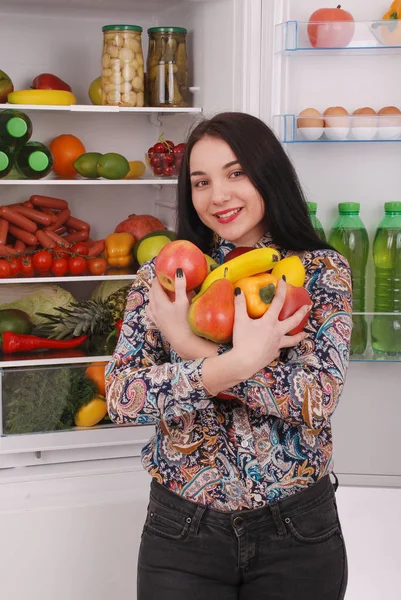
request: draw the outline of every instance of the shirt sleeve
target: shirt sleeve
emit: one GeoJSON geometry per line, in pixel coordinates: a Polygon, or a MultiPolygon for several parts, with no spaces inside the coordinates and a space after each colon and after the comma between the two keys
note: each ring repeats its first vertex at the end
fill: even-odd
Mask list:
{"type": "Polygon", "coordinates": [[[148,292],[152,275],[152,266],[148,264],[136,274],[128,296],[120,335],[111,359],[106,368],[106,396],[109,414],[112,421],[119,424],[133,423],[138,424],[156,424],[163,421],[170,426],[180,427],[184,431],[190,426],[194,411],[209,407],[211,395],[202,383],[202,366],[204,358],[174,363],[169,362],[168,349],[160,333],[146,315],[146,308],[148,300],[148,292]]]}
{"type": "Polygon", "coordinates": [[[311,433],[317,433],[327,424],[337,405],[344,384],[349,358],[349,349],[352,326],[352,289],[350,269],[345,259],[334,251],[315,251],[306,258],[309,279],[306,286],[312,298],[313,306],[308,324],[305,330],[309,334],[309,338],[291,350],[286,361],[278,360],[257,373],[250,379],[227,391],[227,398],[231,395],[246,404],[249,409],[263,415],[275,416],[295,426],[300,425],[307,427],[311,433]]]}

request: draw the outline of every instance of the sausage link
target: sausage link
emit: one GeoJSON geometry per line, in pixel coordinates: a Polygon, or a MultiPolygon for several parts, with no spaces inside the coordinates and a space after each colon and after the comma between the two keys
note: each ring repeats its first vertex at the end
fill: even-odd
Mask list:
{"type": "Polygon", "coordinates": [[[70,216],[66,222],[67,227],[71,227],[77,231],[87,230],[89,233],[90,227],[88,223],[74,217],[70,216]]]}
{"type": "Polygon", "coordinates": [[[14,210],[16,211],[24,216],[41,225],[46,226],[50,226],[56,221],[57,217],[54,215],[51,216],[40,211],[32,208],[27,208],[23,206],[19,206],[14,210]]]}
{"type": "Polygon", "coordinates": [[[0,218],[0,245],[5,245],[6,243],[9,226],[9,222],[6,220],[2,218],[0,218]]]}
{"type": "Polygon", "coordinates": [[[24,251],[26,248],[26,247],[25,243],[21,240],[16,240],[16,241],[14,245],[15,251],[16,249],[19,253],[24,251]]]}
{"type": "Polygon", "coordinates": [[[28,200],[22,203],[22,207],[23,206],[27,208],[33,208],[33,204],[28,200]]]}
{"type": "Polygon", "coordinates": [[[34,222],[22,215],[18,212],[16,212],[16,209],[12,209],[8,206],[3,206],[1,209],[1,216],[5,219],[11,223],[24,230],[31,233],[35,233],[37,229],[37,225],[34,222]]]}
{"type": "Polygon", "coordinates": [[[55,220],[50,226],[45,229],[55,231],[63,225],[67,220],[70,216],[70,211],[68,208],[62,210],[56,215],[55,220]]]}
{"type": "Polygon", "coordinates": [[[56,244],[48,235],[44,230],[38,230],[36,234],[37,239],[39,243],[44,247],[42,248],[52,248],[56,246],[56,244]]]}
{"type": "Polygon", "coordinates": [[[52,197],[45,196],[39,195],[32,195],[28,200],[35,206],[50,208],[61,210],[68,208],[68,204],[65,200],[52,197]]]}
{"type": "Polygon", "coordinates": [[[89,232],[87,230],[83,230],[68,235],[63,238],[64,239],[71,243],[80,242],[78,241],[83,241],[83,242],[87,240],[89,236],[89,232]]]}
{"type": "Polygon", "coordinates": [[[53,232],[60,236],[62,236],[65,232],[66,234],[67,228],[65,226],[61,226],[63,227],[60,227],[53,232]]]}
{"type": "Polygon", "coordinates": [[[47,232],[46,230],[46,235],[50,237],[55,243],[55,245],[61,246],[67,248],[71,246],[70,242],[53,231],[49,230],[47,232]]]}
{"type": "Polygon", "coordinates": [[[95,241],[93,245],[89,248],[88,252],[88,256],[93,257],[98,256],[104,252],[105,246],[105,239],[101,240],[95,241]]]}
{"type": "Polygon", "coordinates": [[[26,244],[36,246],[38,242],[36,236],[31,233],[24,230],[14,225],[10,225],[9,228],[9,233],[26,244]]]}

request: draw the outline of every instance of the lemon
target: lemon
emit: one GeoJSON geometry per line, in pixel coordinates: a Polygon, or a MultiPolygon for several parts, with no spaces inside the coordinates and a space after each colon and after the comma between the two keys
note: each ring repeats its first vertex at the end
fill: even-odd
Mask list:
{"type": "Polygon", "coordinates": [[[129,163],[130,169],[128,173],[125,177],[125,179],[135,179],[143,176],[146,170],[146,166],[144,162],[142,161],[129,161],[129,163]]]}
{"type": "Polygon", "coordinates": [[[130,166],[126,158],[120,154],[116,153],[105,153],[99,160],[97,164],[97,171],[98,175],[107,179],[123,179],[128,173],[130,169],[130,166]]]}
{"type": "Polygon", "coordinates": [[[149,237],[145,239],[139,244],[137,252],[137,260],[140,266],[141,265],[157,256],[161,249],[171,241],[167,236],[161,235],[159,236],[155,236],[149,237]]]}
{"type": "Polygon", "coordinates": [[[78,157],[74,163],[74,167],[77,172],[82,176],[88,178],[98,178],[97,165],[99,160],[102,156],[102,153],[93,152],[89,152],[83,154],[78,157]]]}
{"type": "Polygon", "coordinates": [[[297,287],[301,287],[304,285],[305,277],[305,269],[302,262],[298,256],[294,255],[283,259],[275,266],[271,272],[272,275],[279,279],[284,275],[286,278],[286,282],[292,285],[297,287]]]}

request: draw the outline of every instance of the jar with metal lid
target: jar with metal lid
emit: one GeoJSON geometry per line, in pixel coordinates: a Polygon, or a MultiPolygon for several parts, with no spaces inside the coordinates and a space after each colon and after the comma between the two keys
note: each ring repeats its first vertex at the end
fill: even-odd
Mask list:
{"type": "Polygon", "coordinates": [[[187,98],[188,92],[188,64],[186,46],[186,39],[187,29],[179,27],[153,27],[148,30],[149,40],[146,81],[148,104],[153,107],[183,107],[188,106],[187,98]]]}
{"type": "Polygon", "coordinates": [[[144,63],[141,37],[142,27],[135,25],[120,25],[107,25],[102,27],[104,39],[103,47],[101,84],[102,88],[102,105],[129,107],[144,107],[144,63]]]}

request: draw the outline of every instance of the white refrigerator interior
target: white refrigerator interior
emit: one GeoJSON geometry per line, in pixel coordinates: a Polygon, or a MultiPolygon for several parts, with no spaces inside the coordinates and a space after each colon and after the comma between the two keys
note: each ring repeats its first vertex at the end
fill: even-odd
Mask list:
{"type": "MultiPolygon", "coordinates": [[[[284,40],[283,23],[297,24],[300,41],[311,13],[323,5],[319,0],[119,0],[0,0],[2,31],[0,42],[1,68],[12,77],[16,89],[29,88],[36,74],[52,72],[71,84],[79,104],[74,110],[26,110],[33,122],[34,139],[47,143],[62,132],[79,136],[88,151],[119,152],[131,160],[143,160],[147,148],[154,144],[161,133],[175,142],[184,141],[187,132],[202,112],[207,116],[221,111],[241,110],[262,117],[281,137],[284,125],[308,106],[323,112],[328,106],[344,106],[350,113],[359,107],[401,106],[401,88],[398,75],[401,65],[401,47],[390,51],[367,44],[368,23],[381,18],[388,8],[389,0],[349,0],[345,8],[352,13],[365,48],[320,52],[294,49],[293,26],[284,40]],[[130,23],[143,26],[142,42],[146,61],[148,26],[170,25],[187,27],[192,112],[88,110],[88,86],[100,73],[103,24],[130,23]]],[[[140,467],[140,449],[153,432],[152,427],[108,427],[89,430],[0,436],[0,596],[12,600],[81,600],[136,599],[136,560],[147,502],[150,477],[140,467]]],[[[401,489],[401,444],[397,426],[401,418],[400,363],[396,361],[361,361],[351,363],[345,389],[334,419],[335,464],[340,483],[338,502],[348,548],[350,576],[346,600],[397,600],[401,489]]],[[[333,142],[297,143],[297,132],[289,129],[292,138],[285,146],[299,174],[308,199],[318,203],[318,214],[327,233],[334,222],[338,202],[361,202],[361,216],[372,239],[382,215],[384,202],[399,200],[400,142],[333,142]]],[[[67,199],[74,215],[91,223],[94,239],[104,237],[130,213],[155,215],[172,229],[175,222],[175,181],[154,181],[147,172],[142,181],[66,181],[6,182],[0,179],[1,205],[24,201],[33,193],[67,199]]],[[[370,252],[367,290],[368,310],[372,312],[373,268],[370,252]]],[[[82,281],[69,284],[78,298],[93,283],[82,281]]],[[[3,374],[8,365],[0,364],[3,374]]]]}

